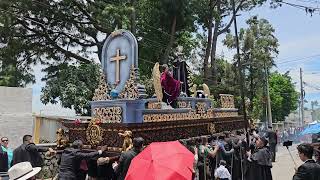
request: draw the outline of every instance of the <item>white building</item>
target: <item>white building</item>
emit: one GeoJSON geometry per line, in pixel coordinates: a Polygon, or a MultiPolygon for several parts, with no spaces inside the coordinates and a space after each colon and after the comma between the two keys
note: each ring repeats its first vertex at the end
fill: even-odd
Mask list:
{"type": "Polygon", "coordinates": [[[9,138],[9,144],[12,149],[18,146],[22,143],[22,139],[23,135],[28,134],[33,134],[33,129],[32,106],[32,88],[28,88],[6,87],[0,86],[0,137],[5,136],[9,138]]]}

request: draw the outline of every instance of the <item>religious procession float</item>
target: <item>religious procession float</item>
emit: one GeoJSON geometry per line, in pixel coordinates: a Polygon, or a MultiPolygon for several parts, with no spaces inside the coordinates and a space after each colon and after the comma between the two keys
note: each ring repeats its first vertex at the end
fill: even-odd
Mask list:
{"type": "MultiPolygon", "coordinates": [[[[102,55],[102,70],[99,86],[96,90],[91,104],[92,118],[90,122],[64,122],[63,124],[68,130],[69,143],[79,138],[87,145],[94,147],[102,145],[107,145],[110,152],[120,152],[130,148],[132,142],[131,138],[140,136],[144,138],[147,144],[157,141],[169,141],[209,135],[224,131],[230,131],[245,128],[245,122],[242,116],[238,115],[238,109],[235,109],[233,95],[221,94],[219,99],[221,107],[213,107],[212,102],[209,98],[210,94],[209,88],[204,83],[201,91],[197,90],[196,86],[191,87],[193,94],[189,97],[179,92],[180,96],[173,99],[173,93],[175,88],[179,88],[181,84],[176,84],[177,80],[173,79],[169,74],[160,73],[160,66],[157,62],[153,69],[153,84],[155,91],[155,98],[147,98],[146,90],[144,85],[138,83],[139,76],[138,71],[138,44],[136,39],[131,32],[124,30],[117,30],[110,35],[104,43],[102,55]],[[164,85],[165,78],[172,78],[171,81],[164,85]],[[175,108],[172,108],[169,101],[175,101],[175,108]],[[164,86],[169,86],[169,94],[164,86]]],[[[58,147],[63,145],[63,138],[57,140],[58,147]]],[[[183,84],[188,82],[182,81],[183,84]]]]}

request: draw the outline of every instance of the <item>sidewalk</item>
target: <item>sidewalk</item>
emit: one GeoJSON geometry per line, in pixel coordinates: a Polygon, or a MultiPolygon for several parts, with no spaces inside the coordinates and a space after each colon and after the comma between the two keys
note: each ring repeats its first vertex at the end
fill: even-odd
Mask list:
{"type": "MultiPolygon", "coordinates": [[[[291,180],[295,172],[294,168],[294,164],[292,161],[288,151],[285,147],[281,146],[277,147],[279,148],[276,159],[276,161],[277,162],[273,163],[272,173],[273,177],[273,180],[291,180]]],[[[294,159],[298,166],[302,164],[302,163],[297,154],[296,145],[291,146],[293,147],[289,147],[289,148],[294,159]]]]}

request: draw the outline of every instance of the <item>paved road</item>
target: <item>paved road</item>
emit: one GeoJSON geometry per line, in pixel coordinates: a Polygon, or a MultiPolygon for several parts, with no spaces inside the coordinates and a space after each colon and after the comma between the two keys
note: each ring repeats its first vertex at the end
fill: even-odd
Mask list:
{"type": "MultiPolygon", "coordinates": [[[[277,154],[276,161],[273,165],[272,172],[273,176],[273,180],[291,180],[293,176],[295,171],[294,168],[294,164],[292,161],[288,151],[285,147],[281,146],[278,146],[278,150],[277,154]]],[[[289,148],[294,159],[298,166],[302,163],[298,156],[296,148],[296,145],[291,146],[293,147],[289,147],[289,148]]]]}

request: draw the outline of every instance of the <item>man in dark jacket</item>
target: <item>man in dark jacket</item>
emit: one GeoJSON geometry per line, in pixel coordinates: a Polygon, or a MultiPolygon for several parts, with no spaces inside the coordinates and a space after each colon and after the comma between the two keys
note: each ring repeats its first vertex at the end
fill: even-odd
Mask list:
{"type": "Polygon", "coordinates": [[[41,157],[40,152],[46,152],[55,153],[55,151],[51,148],[49,148],[39,147],[34,144],[32,140],[32,136],[30,135],[24,135],[23,138],[23,144],[21,145],[13,151],[13,156],[12,165],[14,165],[21,162],[30,162],[33,167],[42,167],[43,165],[43,160],[41,157]]]}
{"type": "Polygon", "coordinates": [[[77,180],[79,179],[78,175],[80,174],[76,173],[80,171],[80,165],[82,160],[89,160],[90,158],[94,158],[102,154],[102,152],[106,150],[107,148],[108,147],[104,146],[99,151],[91,152],[86,153],[81,151],[83,144],[81,140],[77,140],[73,142],[72,147],[73,148],[68,148],[64,150],[61,156],[59,171],[59,180],[77,180]]]}
{"type": "Polygon", "coordinates": [[[272,126],[268,126],[268,130],[266,134],[266,137],[269,138],[269,142],[270,150],[272,154],[272,162],[275,162],[276,156],[276,152],[277,140],[277,136],[276,132],[272,130],[272,126]]]}
{"type": "Polygon", "coordinates": [[[8,156],[7,152],[3,151],[1,145],[0,146],[0,172],[7,172],[8,170],[8,156]]]}
{"type": "Polygon", "coordinates": [[[133,139],[133,149],[130,150],[122,153],[119,160],[119,164],[115,169],[116,174],[117,176],[117,180],[124,180],[125,178],[130,165],[133,158],[141,152],[143,148],[144,140],[142,137],[138,137],[133,139]]]}
{"type": "Polygon", "coordinates": [[[0,172],[7,172],[10,167],[12,160],[13,153],[11,149],[8,146],[9,141],[7,137],[3,137],[1,138],[0,147],[0,172]]]}
{"type": "Polygon", "coordinates": [[[311,145],[311,144],[310,144],[305,143],[301,144],[297,147],[299,156],[302,161],[304,162],[296,171],[295,175],[293,176],[293,180],[320,180],[320,165],[315,162],[312,158],[313,154],[313,148],[311,145]]]}
{"type": "Polygon", "coordinates": [[[247,157],[247,170],[245,174],[245,179],[248,180],[272,180],[272,176],[271,169],[272,168],[271,155],[267,146],[268,142],[268,140],[264,137],[258,137],[256,141],[256,148],[251,155],[250,151],[247,152],[248,159],[247,157]]]}

